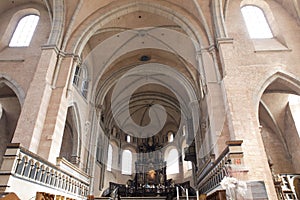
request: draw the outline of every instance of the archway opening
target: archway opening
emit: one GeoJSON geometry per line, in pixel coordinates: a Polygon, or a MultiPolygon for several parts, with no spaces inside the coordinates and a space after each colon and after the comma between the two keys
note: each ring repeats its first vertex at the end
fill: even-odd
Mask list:
{"type": "Polygon", "coordinates": [[[69,107],[68,110],[67,115],[62,142],[62,143],[60,151],[60,157],[62,157],[74,164],[79,164],[79,156],[78,131],[76,122],[75,118],[76,120],[74,109],[73,107],[69,107]]]}
{"type": "Polygon", "coordinates": [[[5,152],[7,144],[11,142],[15,131],[20,114],[21,110],[21,106],[19,101],[18,98],[13,90],[7,85],[3,82],[0,82],[0,167],[2,163],[3,156],[5,152]]]}

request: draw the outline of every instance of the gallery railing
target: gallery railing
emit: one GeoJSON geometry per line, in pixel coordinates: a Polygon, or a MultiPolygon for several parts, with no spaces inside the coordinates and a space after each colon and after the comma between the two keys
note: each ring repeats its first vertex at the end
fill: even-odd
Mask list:
{"type": "Polygon", "coordinates": [[[63,158],[57,158],[57,164],[55,165],[22,147],[18,144],[10,144],[7,148],[3,161],[2,166],[0,172],[0,192],[6,192],[7,189],[12,190],[15,184],[20,184],[20,180],[27,184],[24,185],[33,184],[38,184],[40,188],[40,186],[44,186],[45,190],[55,189],[51,191],[58,191],[64,194],[82,199],[86,199],[88,194],[89,182],[89,176],[74,166],[63,158]],[[13,178],[17,178],[18,181],[14,182],[13,178]]]}
{"type": "Polygon", "coordinates": [[[225,176],[228,176],[230,172],[230,168],[234,165],[235,166],[243,166],[243,153],[241,147],[242,141],[229,141],[228,140],[226,149],[222,152],[220,156],[215,160],[213,158],[207,162],[197,174],[197,185],[201,194],[206,194],[211,191],[218,187],[225,176]]]}
{"type": "Polygon", "coordinates": [[[278,199],[282,200],[286,200],[299,199],[300,197],[300,187],[299,189],[300,183],[300,174],[278,174],[273,177],[275,187],[278,198],[278,199]]]}

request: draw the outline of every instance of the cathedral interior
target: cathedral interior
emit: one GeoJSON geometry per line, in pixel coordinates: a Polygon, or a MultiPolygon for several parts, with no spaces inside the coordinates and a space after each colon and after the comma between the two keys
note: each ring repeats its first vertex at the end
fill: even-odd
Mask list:
{"type": "Polygon", "coordinates": [[[300,199],[300,17],[300,0],[293,0],[0,0],[0,199],[27,200],[127,199],[208,200],[268,200],[300,199]]]}

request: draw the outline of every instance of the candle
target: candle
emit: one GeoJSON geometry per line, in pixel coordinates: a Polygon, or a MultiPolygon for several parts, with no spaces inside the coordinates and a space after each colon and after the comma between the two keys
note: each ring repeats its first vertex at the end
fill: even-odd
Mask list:
{"type": "Polygon", "coordinates": [[[189,199],[188,194],[188,188],[186,188],[186,200],[188,200],[189,199]]]}
{"type": "Polygon", "coordinates": [[[197,200],[199,200],[199,191],[197,190],[196,192],[197,200]]]}
{"type": "Polygon", "coordinates": [[[179,200],[179,190],[178,186],[176,186],[177,198],[177,200],[179,200]]]}

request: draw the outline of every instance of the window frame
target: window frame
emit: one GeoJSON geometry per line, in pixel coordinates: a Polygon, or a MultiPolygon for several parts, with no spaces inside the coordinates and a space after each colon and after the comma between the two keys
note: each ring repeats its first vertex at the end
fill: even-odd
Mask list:
{"type": "Polygon", "coordinates": [[[121,171],[122,175],[132,175],[133,171],[132,173],[132,151],[128,149],[126,149],[122,151],[122,166],[121,171]],[[124,153],[128,152],[129,157],[125,156],[126,154],[124,153]],[[129,162],[129,166],[128,164],[129,162]],[[127,170],[128,168],[128,172],[127,170]]]}
{"type": "Polygon", "coordinates": [[[86,66],[85,65],[78,64],[75,68],[72,82],[74,87],[76,88],[82,97],[87,100],[88,98],[89,90],[89,86],[88,71],[86,66]]]}
{"type": "Polygon", "coordinates": [[[180,172],[179,165],[179,154],[178,150],[174,147],[175,148],[171,148],[168,152],[166,157],[166,161],[167,165],[166,170],[167,175],[171,175],[178,174],[180,172]],[[174,153],[175,158],[176,156],[175,161],[172,157],[170,159],[170,156],[172,156],[171,152],[176,152],[176,155],[174,153]],[[174,167],[175,165],[176,169],[174,170],[172,170],[174,167]]]}
{"type": "MultiPolygon", "coordinates": [[[[11,35],[11,37],[9,41],[8,46],[12,48],[29,47],[34,37],[35,32],[38,26],[38,24],[40,20],[40,15],[39,15],[35,13],[29,13],[20,17],[11,35]],[[27,29],[26,34],[30,35],[25,38],[24,38],[22,43],[21,44],[17,44],[19,43],[18,40],[20,39],[20,35],[24,34],[21,29],[20,27],[23,25],[24,26],[26,25],[24,21],[25,20],[29,18],[30,17],[34,17],[36,18],[32,19],[31,25],[35,25],[31,29],[27,29]]],[[[28,27],[28,24],[27,25],[28,27]]]]}
{"type": "Polygon", "coordinates": [[[263,9],[256,5],[250,5],[248,4],[241,7],[241,11],[249,36],[252,39],[271,39],[275,37],[271,26],[265,13],[263,9]],[[260,27],[265,29],[265,31],[260,33],[255,33],[255,30],[259,29],[258,24],[261,24],[264,25],[260,27]],[[251,27],[251,25],[252,17],[256,17],[256,20],[255,27],[251,27]],[[250,17],[249,12],[253,12],[250,17]],[[252,11],[248,10],[251,9],[252,9],[252,11]]]}
{"type": "Polygon", "coordinates": [[[111,172],[112,170],[113,156],[113,148],[111,144],[109,144],[108,149],[107,159],[107,163],[106,170],[111,172]]]}

